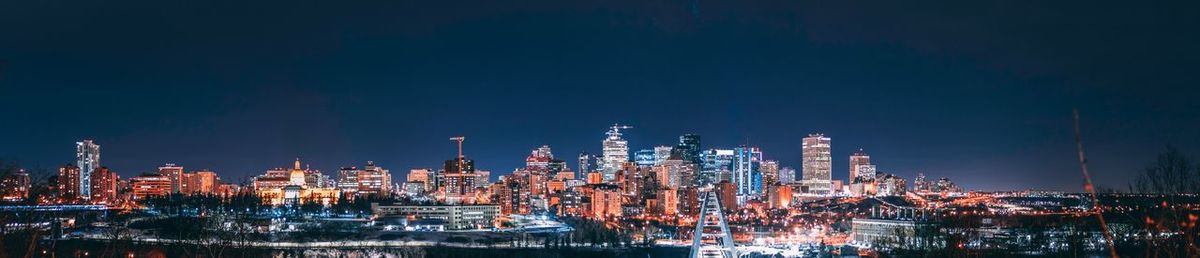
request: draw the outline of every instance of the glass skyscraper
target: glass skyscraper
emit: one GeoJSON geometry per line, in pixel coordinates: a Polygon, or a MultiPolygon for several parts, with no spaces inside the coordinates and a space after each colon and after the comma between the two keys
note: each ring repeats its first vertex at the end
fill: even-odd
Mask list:
{"type": "Polygon", "coordinates": [[[761,169],[762,153],[758,148],[745,146],[740,146],[734,149],[734,161],[731,181],[734,185],[739,205],[745,204],[747,200],[756,198],[762,195],[763,191],[763,175],[761,169]]]}

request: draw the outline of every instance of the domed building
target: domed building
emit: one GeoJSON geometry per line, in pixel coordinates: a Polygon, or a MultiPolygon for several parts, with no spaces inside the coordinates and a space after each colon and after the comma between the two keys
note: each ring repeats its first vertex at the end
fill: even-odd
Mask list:
{"type": "Polygon", "coordinates": [[[264,174],[253,178],[254,191],[263,201],[272,205],[296,205],[313,202],[328,206],[336,202],[340,196],[340,191],[326,183],[330,181],[317,170],[301,168],[301,161],[297,158],[292,169],[276,168],[270,169],[264,174]]]}

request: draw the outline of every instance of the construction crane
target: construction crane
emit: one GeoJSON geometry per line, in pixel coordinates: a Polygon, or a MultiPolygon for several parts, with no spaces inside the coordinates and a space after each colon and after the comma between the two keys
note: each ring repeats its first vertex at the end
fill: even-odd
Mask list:
{"type": "Polygon", "coordinates": [[[448,139],[452,141],[457,141],[458,146],[457,165],[457,172],[459,185],[453,190],[457,193],[460,193],[464,191],[463,187],[466,177],[463,173],[464,160],[465,156],[464,157],[462,146],[465,136],[455,136],[448,139]]]}
{"type": "Polygon", "coordinates": [[[625,129],[630,129],[634,128],[632,126],[616,124],[616,123],[610,127],[610,131],[609,131],[605,134],[612,138],[621,136],[620,130],[625,129]]]}

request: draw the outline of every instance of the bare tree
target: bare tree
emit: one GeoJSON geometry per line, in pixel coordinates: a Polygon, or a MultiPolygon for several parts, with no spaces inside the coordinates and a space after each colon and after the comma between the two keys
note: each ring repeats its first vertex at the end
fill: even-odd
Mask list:
{"type": "Polygon", "coordinates": [[[1181,193],[1196,193],[1200,188],[1200,170],[1196,170],[1196,164],[1181,152],[1177,149],[1171,146],[1167,146],[1165,151],[1159,154],[1153,162],[1149,163],[1139,176],[1136,182],[1136,191],[1144,193],[1176,194],[1181,193]]]}

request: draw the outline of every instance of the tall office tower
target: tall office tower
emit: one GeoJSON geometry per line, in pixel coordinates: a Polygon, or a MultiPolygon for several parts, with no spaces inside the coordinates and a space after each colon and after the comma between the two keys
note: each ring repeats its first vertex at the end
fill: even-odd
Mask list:
{"type": "Polygon", "coordinates": [[[694,183],[694,179],[692,170],[694,170],[694,165],[685,163],[682,159],[669,159],[662,164],[654,166],[653,170],[658,181],[658,185],[665,188],[678,189],[685,187],[691,187],[694,183]]]}
{"type": "Polygon", "coordinates": [[[763,185],[766,186],[774,185],[781,181],[780,177],[780,169],[778,161],[772,160],[767,160],[762,162],[761,170],[763,175],[763,185]]]}
{"type": "MultiPolygon", "coordinates": [[[[357,167],[342,167],[338,170],[337,177],[337,188],[341,191],[343,195],[350,196],[356,195],[358,191],[358,171],[357,167]]],[[[410,177],[412,175],[410,172],[410,177]]]]}
{"type": "Polygon", "coordinates": [[[392,183],[390,171],[376,165],[372,161],[368,161],[366,165],[362,169],[357,171],[356,175],[357,189],[356,193],[359,195],[366,195],[387,196],[390,192],[392,183]]]}
{"type": "Polygon", "coordinates": [[[802,149],[803,165],[802,169],[803,179],[802,183],[808,187],[810,192],[820,194],[829,194],[833,192],[831,179],[831,139],[819,133],[815,133],[803,138],[802,149]]]}
{"type": "Polygon", "coordinates": [[[859,165],[870,165],[870,156],[866,153],[860,148],[854,153],[849,157],[849,177],[847,182],[853,182],[860,177],[859,170],[859,165]]]}
{"type": "Polygon", "coordinates": [[[79,187],[76,195],[84,200],[91,198],[91,176],[100,166],[100,145],[96,144],[91,140],[85,140],[76,143],[76,166],[79,170],[78,177],[71,179],[77,181],[70,184],[79,187]]]}
{"type": "Polygon", "coordinates": [[[581,152],[578,158],[579,170],[577,170],[578,173],[582,173],[585,175],[588,173],[595,171],[598,167],[596,163],[596,157],[586,152],[581,152]]]}
{"type": "Polygon", "coordinates": [[[634,152],[633,160],[638,167],[650,167],[656,165],[655,150],[647,149],[644,149],[634,152]]]}
{"type": "Polygon", "coordinates": [[[171,182],[171,189],[172,193],[178,193],[182,191],[185,183],[183,179],[184,173],[184,168],[173,163],[167,163],[163,166],[159,167],[159,174],[164,176],[168,178],[171,182]]]}
{"type": "Polygon", "coordinates": [[[93,173],[91,183],[92,195],[90,201],[95,204],[108,204],[116,200],[117,194],[117,189],[118,175],[106,167],[101,167],[93,173]]]}
{"type": "MultiPolygon", "coordinates": [[[[81,180],[79,179],[82,175],[80,167],[71,164],[67,164],[60,167],[58,173],[58,194],[60,201],[70,203],[83,199],[82,196],[83,186],[81,186],[81,180]]],[[[90,179],[87,183],[90,189],[90,179]]]]}
{"type": "Polygon", "coordinates": [[[795,179],[796,173],[795,169],[794,169],[790,167],[781,167],[779,173],[779,177],[780,183],[787,184],[789,184],[796,181],[795,179]]]}
{"type": "Polygon", "coordinates": [[[219,178],[216,173],[210,170],[201,170],[185,174],[187,179],[188,180],[184,180],[186,186],[183,192],[190,194],[200,194],[204,195],[216,193],[219,185],[219,178]]]}
{"type": "Polygon", "coordinates": [[[700,136],[695,134],[686,134],[679,137],[679,143],[676,148],[676,152],[680,153],[683,160],[688,163],[700,165],[701,160],[700,136]]]}
{"type": "Polygon", "coordinates": [[[620,130],[633,128],[629,126],[614,124],[606,134],[607,136],[602,142],[603,162],[601,169],[603,174],[604,180],[608,182],[616,180],[616,173],[625,162],[629,161],[629,153],[628,142],[622,138],[622,134],[620,130]]]}
{"type": "Polygon", "coordinates": [[[475,186],[474,184],[476,180],[474,173],[475,171],[474,161],[463,157],[452,159],[444,161],[444,182],[440,182],[439,188],[445,187],[444,192],[451,196],[465,196],[472,192],[475,186]],[[460,162],[462,165],[461,170],[459,166],[460,162]]]}
{"type": "MultiPolygon", "coordinates": [[[[675,148],[671,146],[656,146],[653,151],[653,165],[659,165],[664,163],[667,159],[671,158],[672,153],[675,148]]],[[[687,162],[686,158],[684,161],[687,162]]]]}
{"type": "Polygon", "coordinates": [[[704,185],[715,184],[721,181],[732,181],[730,175],[733,168],[734,155],[734,151],[729,149],[712,149],[702,152],[700,156],[702,161],[700,166],[699,185],[704,185]]]}
{"type": "Polygon", "coordinates": [[[739,205],[744,204],[748,200],[757,198],[763,194],[763,177],[761,169],[762,153],[757,147],[740,146],[734,149],[734,161],[732,175],[732,183],[734,184],[739,205]]]}

